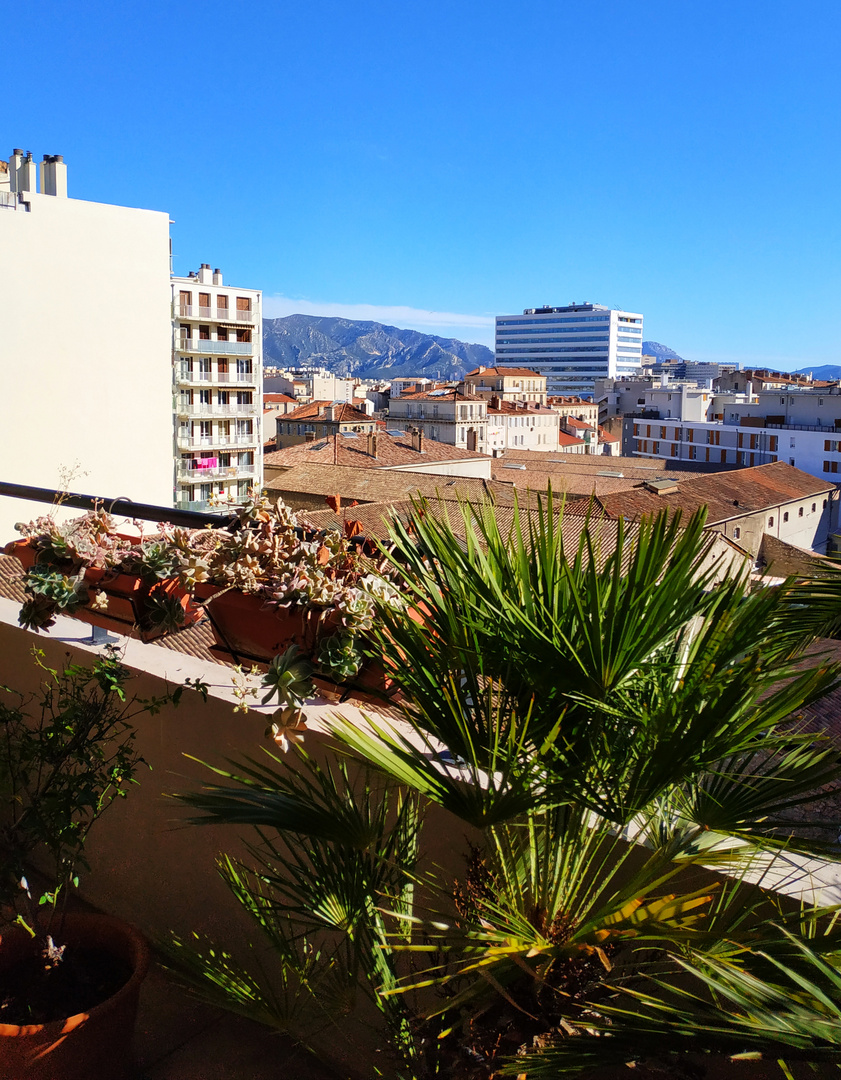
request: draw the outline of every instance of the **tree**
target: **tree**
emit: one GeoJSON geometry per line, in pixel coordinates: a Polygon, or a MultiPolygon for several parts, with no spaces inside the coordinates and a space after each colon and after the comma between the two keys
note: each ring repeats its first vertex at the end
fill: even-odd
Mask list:
{"type": "Polygon", "coordinates": [[[248,1013],[306,1038],[297,1018],[316,1009],[324,1022],[365,993],[382,1011],[401,1076],[555,1076],[593,1066],[667,1058],[672,1065],[699,1053],[841,1063],[840,941],[833,910],[785,904],[772,887],[777,854],[839,856],[791,820],[791,812],[839,787],[841,756],[831,741],[798,729],[791,717],[837,684],[839,666],[804,651],[833,619],[841,589],[836,580],[756,588],[746,573],[726,574],[712,560],[702,514],[685,523],[663,516],[635,527],[588,520],[570,551],[551,496],[503,530],[491,505],[463,506],[454,516],[418,503],[409,523],[394,522],[390,557],[401,569],[408,604],[425,618],[383,608],[371,650],[386,655],[405,696],[400,725],[373,718],[365,731],[338,717],[331,728],[339,750],[363,769],[321,767],[305,754],[216,771],[226,782],[178,797],[198,812],[195,821],[249,824],[258,830],[250,868],[225,859],[222,873],[277,952],[276,983],[180,942],[175,952],[195,983],[248,1013]],[[442,816],[456,845],[465,827],[475,836],[459,880],[444,880],[426,856],[430,828],[440,835],[442,816]]]}

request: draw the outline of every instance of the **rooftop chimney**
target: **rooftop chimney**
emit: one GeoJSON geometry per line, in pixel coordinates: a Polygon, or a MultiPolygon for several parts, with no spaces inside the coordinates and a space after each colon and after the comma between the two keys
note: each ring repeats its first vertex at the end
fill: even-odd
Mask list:
{"type": "Polygon", "coordinates": [[[307,431],[309,432],[305,432],[305,443],[311,443],[315,441],[315,433],[311,431],[307,431]]]}
{"type": "Polygon", "coordinates": [[[223,286],[223,276],[220,268],[216,268],[213,272],[213,284],[219,286],[223,286]]]}
{"type": "Polygon", "coordinates": [[[40,167],[40,185],[42,194],[50,195],[67,198],[67,168],[61,155],[45,155],[40,167]]]}
{"type": "Polygon", "coordinates": [[[412,448],[419,453],[423,453],[424,451],[423,447],[424,435],[423,430],[419,428],[412,428],[412,448]]]}
{"type": "Polygon", "coordinates": [[[376,459],[378,455],[378,438],[376,430],[368,433],[367,440],[367,449],[368,455],[376,459]]]}
{"type": "Polygon", "coordinates": [[[198,275],[199,282],[203,284],[212,284],[212,274],[210,264],[203,263],[200,267],[198,275]]]}
{"type": "Polygon", "coordinates": [[[32,156],[31,152],[27,152],[26,156],[19,167],[17,177],[17,191],[22,192],[37,193],[37,166],[32,156]]]}

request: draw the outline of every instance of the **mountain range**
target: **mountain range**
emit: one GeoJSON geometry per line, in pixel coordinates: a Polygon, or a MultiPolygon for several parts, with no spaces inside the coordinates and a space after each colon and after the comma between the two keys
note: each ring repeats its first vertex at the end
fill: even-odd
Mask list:
{"type": "Polygon", "coordinates": [[[394,327],[375,322],[295,314],[281,318],[263,320],[264,364],[282,367],[314,366],[323,367],[338,375],[385,379],[416,375],[445,380],[457,379],[478,365],[491,366],[494,360],[493,351],[485,346],[394,327]]]}
{"type": "MultiPolygon", "coordinates": [[[[493,366],[495,353],[486,346],[422,333],[374,322],[296,314],[286,317],[263,320],[263,343],[264,361],[268,366],[289,367],[311,366],[323,367],[337,375],[373,379],[388,379],[415,375],[444,380],[460,379],[468,371],[478,366],[493,366]]],[[[643,341],[642,352],[662,360],[683,360],[674,350],[658,342],[643,341]]]]}
{"type": "Polygon", "coordinates": [[[837,365],[824,365],[815,367],[804,367],[796,370],[792,374],[802,374],[811,375],[814,379],[830,381],[841,379],[841,366],[837,365]]]}

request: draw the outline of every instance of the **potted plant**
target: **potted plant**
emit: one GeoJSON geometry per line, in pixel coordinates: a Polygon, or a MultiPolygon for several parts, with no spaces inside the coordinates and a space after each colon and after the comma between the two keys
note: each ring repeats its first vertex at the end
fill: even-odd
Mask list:
{"type": "Polygon", "coordinates": [[[355,538],[353,524],[342,533],[307,533],[297,525],[296,516],[280,501],[275,505],[255,496],[239,509],[240,527],[235,530],[185,530],[163,526],[163,534],[174,557],[180,584],[204,604],[217,644],[217,651],[238,661],[266,665],[293,645],[314,664],[314,677],[321,690],[328,685],[367,684],[376,692],[385,692],[390,685],[381,662],[366,652],[378,602],[402,606],[396,574],[379,552],[355,538]]]}
{"type": "Polygon", "coordinates": [[[203,615],[174,575],[177,559],[163,536],[133,538],[120,533],[110,515],[99,509],[59,525],[51,515],[16,527],[26,538],[6,545],[5,552],[19,559],[27,572],[24,582],[26,597],[19,616],[20,625],[36,631],[52,626],[58,613],[70,615],[78,619],[148,641],[195,623],[203,615]]]}
{"type": "Polygon", "coordinates": [[[113,650],[107,650],[88,667],[68,663],[61,671],[48,668],[40,651],[33,652],[43,680],[39,693],[26,698],[4,687],[0,699],[0,924],[0,1080],[111,1080],[128,1074],[131,1041],[140,985],[148,967],[149,951],[141,935],[130,926],[104,915],[67,913],[67,900],[85,863],[84,850],[92,825],[115,799],[124,797],[143,761],[136,747],[134,719],[178,702],[181,688],[153,700],[126,696],[128,673],[113,650]],[[38,891],[31,882],[46,873],[47,887],[38,891]]]}

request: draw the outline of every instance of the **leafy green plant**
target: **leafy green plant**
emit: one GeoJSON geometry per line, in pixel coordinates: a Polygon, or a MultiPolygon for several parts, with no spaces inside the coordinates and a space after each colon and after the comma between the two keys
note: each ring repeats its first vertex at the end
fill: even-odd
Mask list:
{"type": "MultiPolygon", "coordinates": [[[[79,870],[86,868],[84,849],[92,826],[115,800],[125,797],[144,761],[137,751],[135,720],[179,703],[184,687],[150,699],[127,695],[129,674],[114,648],[106,648],[89,667],[68,663],[61,670],[48,667],[40,650],[32,650],[42,680],[39,692],[27,697],[5,686],[0,690],[0,911],[42,937],[55,935],[54,923],[70,886],[78,883],[79,870]],[[28,864],[37,856],[42,869],[48,864],[49,889],[38,898],[31,895],[28,864]]],[[[204,685],[189,683],[190,687],[206,695],[204,685]]]]}
{"type": "Polygon", "coordinates": [[[148,627],[169,632],[176,632],[184,625],[186,618],[185,610],[179,597],[168,593],[159,587],[152,589],[145,600],[144,607],[145,621],[148,627]]]}
{"type": "Polygon", "coordinates": [[[421,504],[409,523],[393,522],[391,559],[408,603],[427,613],[422,625],[396,604],[380,604],[369,635],[404,693],[401,724],[371,716],[364,728],[338,716],[329,722],[344,764],[324,767],[299,753],[214,771],[224,782],[180,796],[200,823],[234,823],[257,830],[249,865],[225,863],[222,874],[275,953],[277,973],[246,965],[235,978],[209,952],[180,941],[173,962],[205,994],[313,1042],[312,1017],[367,997],[377,1004],[394,1057],[380,1068],[404,1077],[547,1076],[630,1061],[673,1070],[688,1052],[841,1063],[835,970],[841,965],[841,942],[833,908],[786,914],[773,888],[776,856],[817,855],[838,862],[838,850],[814,838],[794,813],[841,787],[841,753],[827,738],[797,729],[791,716],[838,684],[840,667],[807,650],[831,608],[826,581],[756,589],[745,574],[725,574],[712,558],[702,514],[684,523],[666,517],[618,529],[591,518],[570,548],[551,497],[504,530],[488,504],[436,516],[421,504]],[[453,874],[432,861],[442,841],[468,849],[464,869],[453,874]],[[323,988],[341,976],[344,994],[331,998],[323,988]],[[320,932],[329,924],[332,949],[322,951],[320,932]],[[288,1008],[269,1009],[289,989],[288,1008]],[[371,832],[359,823],[384,822],[371,832]]]}
{"type": "Polygon", "coordinates": [[[25,628],[37,631],[53,626],[57,614],[71,615],[89,601],[88,591],[82,575],[68,576],[44,564],[34,566],[28,571],[24,580],[24,587],[27,595],[19,613],[18,623],[25,628]]]}

